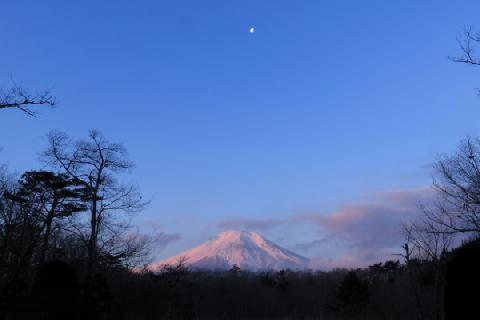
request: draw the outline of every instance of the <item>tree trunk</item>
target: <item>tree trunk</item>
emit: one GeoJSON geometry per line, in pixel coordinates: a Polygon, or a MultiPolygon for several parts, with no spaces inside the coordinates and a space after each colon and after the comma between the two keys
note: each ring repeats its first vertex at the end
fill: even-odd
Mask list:
{"type": "Polygon", "coordinates": [[[46,219],[45,222],[45,230],[43,242],[41,251],[39,259],[39,263],[42,264],[45,262],[46,254],[48,248],[48,244],[50,236],[51,231],[51,227],[53,220],[53,214],[49,214],[46,219]]]}

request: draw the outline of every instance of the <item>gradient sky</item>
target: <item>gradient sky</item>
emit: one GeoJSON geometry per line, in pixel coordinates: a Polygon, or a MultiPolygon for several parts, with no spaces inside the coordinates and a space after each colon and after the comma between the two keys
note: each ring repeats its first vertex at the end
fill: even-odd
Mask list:
{"type": "Polygon", "coordinates": [[[50,129],[62,130],[75,137],[84,137],[89,129],[98,128],[108,139],[124,143],[137,167],[128,178],[139,185],[145,196],[153,201],[147,210],[134,220],[142,230],[154,229],[165,242],[157,250],[160,258],[193,246],[227,228],[255,229],[283,246],[320,261],[333,260],[348,264],[373,262],[401,245],[401,238],[387,234],[378,239],[367,239],[372,232],[383,228],[394,233],[401,218],[408,217],[417,198],[429,193],[432,163],[438,153],[452,152],[462,136],[479,133],[480,100],[473,89],[479,86],[479,70],[449,61],[447,56],[459,53],[456,38],[465,26],[477,23],[480,1],[277,1],[270,0],[254,1],[26,1],[18,0],[3,2],[0,11],[0,86],[9,86],[12,79],[32,88],[50,88],[58,98],[58,107],[31,118],[14,111],[2,111],[0,119],[0,162],[19,172],[39,168],[38,153],[46,146],[45,135],[50,129]]]}

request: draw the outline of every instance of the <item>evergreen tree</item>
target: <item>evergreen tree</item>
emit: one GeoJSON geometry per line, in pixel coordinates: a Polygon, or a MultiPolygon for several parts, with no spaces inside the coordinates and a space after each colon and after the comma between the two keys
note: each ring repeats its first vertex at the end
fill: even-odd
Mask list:
{"type": "Polygon", "coordinates": [[[354,271],[350,271],[345,277],[340,287],[339,292],[337,297],[341,303],[342,307],[345,311],[357,311],[365,309],[369,299],[370,293],[368,284],[359,279],[354,271]]]}

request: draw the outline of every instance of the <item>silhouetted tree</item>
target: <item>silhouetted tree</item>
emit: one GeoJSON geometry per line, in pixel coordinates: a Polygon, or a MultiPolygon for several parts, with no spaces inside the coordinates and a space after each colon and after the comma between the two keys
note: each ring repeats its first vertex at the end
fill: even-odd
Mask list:
{"type": "Polygon", "coordinates": [[[367,283],[358,278],[356,272],[350,271],[345,277],[339,289],[338,295],[337,297],[341,303],[342,309],[348,312],[352,312],[361,311],[365,309],[367,305],[369,298],[370,294],[369,287],[367,283]]]}
{"type": "Polygon", "coordinates": [[[33,266],[43,262],[50,248],[49,244],[52,232],[56,232],[61,223],[60,220],[76,212],[83,210],[83,206],[78,202],[81,196],[75,189],[74,184],[65,177],[49,172],[28,172],[23,174],[19,181],[6,184],[0,194],[0,290],[7,288],[15,297],[28,291],[28,283],[31,272],[33,266]]]}
{"type": "Polygon", "coordinates": [[[18,85],[15,85],[8,89],[0,89],[0,109],[16,109],[21,111],[31,116],[35,116],[35,112],[31,108],[36,105],[40,105],[55,106],[55,97],[53,97],[49,91],[41,91],[36,93],[32,93],[28,90],[23,87],[18,85]]]}
{"type": "Polygon", "coordinates": [[[117,181],[116,176],[131,169],[134,165],[126,159],[127,153],[124,147],[120,144],[108,142],[98,131],[91,130],[87,140],[71,141],[66,134],[53,132],[48,135],[49,146],[43,154],[45,161],[82,185],[84,192],[83,200],[89,211],[89,216],[87,222],[83,219],[72,220],[70,225],[72,230],[86,247],[87,255],[84,288],[84,302],[88,318],[97,313],[95,305],[101,301],[95,299],[99,289],[98,282],[95,277],[96,268],[105,265],[114,266],[139,254],[143,254],[141,246],[132,246],[136,239],[129,238],[128,232],[130,225],[117,214],[138,212],[144,208],[146,204],[134,185],[124,185],[117,181]]]}
{"type": "Polygon", "coordinates": [[[35,220],[43,239],[42,239],[39,252],[38,263],[43,263],[47,254],[48,246],[53,229],[60,226],[58,220],[71,216],[72,214],[86,210],[85,206],[81,201],[83,197],[84,191],[81,184],[67,175],[44,171],[31,171],[23,174],[19,182],[19,186],[17,191],[13,193],[7,193],[6,196],[17,203],[26,214],[28,214],[30,220],[35,220]]]}
{"type": "Polygon", "coordinates": [[[406,252],[402,255],[407,258],[406,261],[407,265],[411,259],[428,260],[436,262],[440,260],[444,254],[450,250],[454,244],[455,236],[449,227],[439,223],[435,220],[440,216],[435,214],[433,210],[439,210],[435,208],[432,209],[424,209],[424,216],[416,221],[411,221],[403,226],[403,232],[407,241],[403,247],[406,252]]]}
{"type": "Polygon", "coordinates": [[[447,270],[445,292],[445,311],[447,320],[456,319],[469,319],[473,315],[478,314],[478,296],[476,293],[480,287],[480,238],[465,244],[456,250],[447,265],[447,270]]]}
{"type": "Polygon", "coordinates": [[[26,242],[28,247],[27,237],[31,234],[31,229],[26,227],[28,220],[24,219],[19,207],[16,203],[4,195],[17,191],[17,187],[15,179],[6,175],[2,175],[0,183],[0,294],[14,294],[15,288],[6,289],[13,283],[13,275],[19,273],[18,263],[23,254],[26,242]]]}
{"type": "MultiPolygon", "coordinates": [[[[109,254],[109,258],[128,259],[129,257],[125,255],[128,249],[123,246],[128,225],[118,220],[116,213],[126,213],[137,212],[143,209],[146,204],[134,185],[123,185],[117,181],[116,175],[131,169],[134,165],[126,159],[127,152],[121,144],[108,142],[98,131],[91,130],[87,140],[72,141],[63,133],[53,132],[48,135],[49,147],[44,153],[45,161],[82,185],[84,190],[84,200],[90,213],[87,225],[80,221],[71,225],[77,234],[87,247],[88,260],[87,265],[87,274],[91,274],[94,266],[102,255],[109,254]]],[[[130,251],[130,254],[138,253],[130,251]]]]}
{"type": "Polygon", "coordinates": [[[68,264],[58,260],[54,260],[39,266],[36,272],[32,290],[32,296],[42,304],[46,310],[48,320],[57,319],[74,319],[78,318],[79,308],[78,309],[79,299],[79,289],[78,278],[75,270],[68,264]]]}
{"type": "Polygon", "coordinates": [[[229,272],[234,276],[236,276],[240,274],[241,270],[241,268],[236,264],[235,264],[230,268],[229,272]]]}
{"type": "MultiPolygon", "coordinates": [[[[435,179],[433,184],[439,198],[434,204],[424,210],[424,219],[418,230],[412,229],[413,232],[422,237],[430,237],[441,234],[472,233],[480,233],[480,141],[477,137],[476,139],[468,138],[462,141],[456,153],[451,156],[445,155],[440,157],[435,165],[436,173],[435,179]]],[[[417,236],[417,244],[421,245],[438,243],[442,246],[451,242],[451,239],[421,239],[417,236]]],[[[431,248],[425,248],[431,256],[438,255],[437,245],[431,248]]]]}

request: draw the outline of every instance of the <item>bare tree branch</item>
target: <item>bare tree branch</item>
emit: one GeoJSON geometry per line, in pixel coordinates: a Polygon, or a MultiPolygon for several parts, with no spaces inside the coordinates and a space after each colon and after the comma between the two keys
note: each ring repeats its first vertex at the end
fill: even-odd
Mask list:
{"type": "Polygon", "coordinates": [[[465,28],[462,36],[457,38],[457,41],[462,52],[460,56],[450,57],[451,60],[455,62],[464,63],[476,66],[480,66],[480,57],[476,56],[475,53],[476,46],[480,41],[480,33],[475,33],[470,26],[465,28]]]}
{"type": "Polygon", "coordinates": [[[34,116],[37,114],[30,108],[37,105],[44,105],[53,107],[55,105],[56,101],[55,97],[51,95],[50,91],[43,91],[32,93],[28,90],[23,87],[19,85],[13,84],[15,85],[8,89],[0,89],[0,109],[16,109],[21,111],[25,113],[30,116],[34,116]]]}

